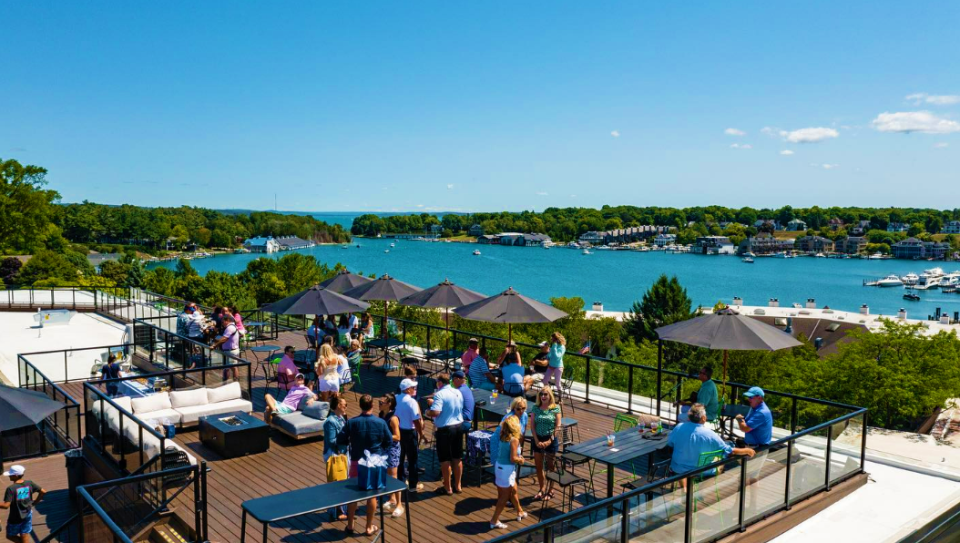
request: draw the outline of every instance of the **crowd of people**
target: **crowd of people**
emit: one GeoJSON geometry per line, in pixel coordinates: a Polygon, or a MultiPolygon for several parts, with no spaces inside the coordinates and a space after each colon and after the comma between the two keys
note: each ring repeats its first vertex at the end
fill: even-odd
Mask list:
{"type": "Polygon", "coordinates": [[[509,341],[495,363],[491,363],[489,353],[486,347],[481,347],[478,339],[470,337],[467,350],[461,355],[461,365],[474,387],[492,391],[496,390],[513,397],[524,395],[539,381],[545,387],[553,387],[558,398],[562,393],[563,360],[566,350],[566,339],[558,332],[554,332],[548,340],[539,343],[539,351],[525,368],[515,341],[509,341]]]}

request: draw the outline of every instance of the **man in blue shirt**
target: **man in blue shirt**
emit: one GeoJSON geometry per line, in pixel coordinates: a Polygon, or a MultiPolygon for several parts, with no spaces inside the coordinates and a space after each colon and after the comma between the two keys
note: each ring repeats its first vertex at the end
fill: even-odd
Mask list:
{"type": "Polygon", "coordinates": [[[442,373],[437,379],[438,390],[434,394],[433,401],[427,414],[434,419],[434,423],[436,427],[436,442],[437,456],[441,466],[443,486],[436,491],[449,495],[462,492],[461,487],[463,444],[464,439],[462,429],[463,396],[458,390],[450,386],[450,380],[448,375],[442,373]]]}
{"type": "MultiPolygon", "coordinates": [[[[724,457],[731,455],[745,455],[753,458],[755,451],[749,448],[736,448],[724,441],[712,430],[703,425],[707,420],[705,407],[698,403],[692,406],[688,413],[689,422],[680,423],[668,436],[668,444],[673,447],[673,453],[670,468],[673,473],[679,474],[694,470],[700,466],[701,456],[705,453],[717,451],[722,451],[718,455],[724,457]]],[[[703,474],[710,476],[715,474],[715,470],[709,470],[703,474]]],[[[714,461],[711,457],[710,464],[714,461]]]]}
{"type": "Polygon", "coordinates": [[[452,374],[452,381],[453,387],[459,391],[463,399],[463,411],[462,409],[463,426],[462,431],[466,434],[472,429],[472,421],[475,408],[475,400],[471,389],[466,383],[466,378],[463,371],[457,371],[452,374]]]}
{"type": "MultiPolygon", "coordinates": [[[[740,429],[744,434],[744,441],[748,447],[755,450],[769,445],[772,439],[773,418],[771,412],[764,401],[764,391],[759,387],[751,387],[744,395],[748,400],[751,408],[746,417],[737,414],[736,420],[740,429]]],[[[768,451],[764,450],[760,454],[760,458],[753,462],[747,474],[748,484],[754,484],[757,480],[768,451]]]]}
{"type": "Polygon", "coordinates": [[[398,470],[398,479],[407,481],[410,492],[417,492],[423,489],[423,484],[419,482],[419,472],[418,461],[419,445],[423,438],[423,423],[419,405],[416,400],[417,386],[417,381],[410,379],[404,379],[400,386],[402,393],[398,397],[397,407],[395,413],[399,420],[400,440],[401,449],[398,470]],[[405,459],[409,466],[405,469],[405,459]]]}

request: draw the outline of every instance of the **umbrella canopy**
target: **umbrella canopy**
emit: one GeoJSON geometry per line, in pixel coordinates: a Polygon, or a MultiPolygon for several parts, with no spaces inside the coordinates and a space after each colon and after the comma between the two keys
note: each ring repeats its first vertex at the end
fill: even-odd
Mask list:
{"type": "Polygon", "coordinates": [[[0,431],[10,430],[35,425],[57,411],[63,408],[65,403],[51,399],[43,393],[26,389],[0,385],[0,431]]]}
{"type": "Polygon", "coordinates": [[[320,283],[320,287],[342,294],[351,289],[356,287],[373,281],[372,279],[356,274],[352,273],[345,269],[338,272],[335,276],[320,283]]]}
{"type": "Polygon", "coordinates": [[[273,303],[265,305],[261,309],[265,311],[278,314],[299,315],[332,315],[364,311],[370,307],[368,303],[348,297],[331,290],[315,286],[273,303]]]}
{"type": "Polygon", "coordinates": [[[468,305],[456,308],[453,312],[463,318],[487,322],[513,324],[544,323],[551,322],[567,316],[566,313],[546,304],[522,295],[510,287],[504,292],[481,300],[468,305]]]}
{"type": "Polygon", "coordinates": [[[436,286],[417,292],[398,301],[402,305],[430,308],[452,308],[459,307],[483,300],[487,296],[458,286],[448,280],[444,281],[436,286]]]}
{"type": "Polygon", "coordinates": [[[387,274],[385,274],[375,280],[360,285],[343,293],[346,296],[365,301],[375,300],[380,301],[397,301],[423,290],[418,287],[407,284],[397,280],[387,274]]]}
{"type": "Polygon", "coordinates": [[[670,341],[717,350],[777,350],[799,346],[801,343],[788,334],[779,329],[752,318],[725,310],[655,329],[659,338],[665,341],[670,341]]]}

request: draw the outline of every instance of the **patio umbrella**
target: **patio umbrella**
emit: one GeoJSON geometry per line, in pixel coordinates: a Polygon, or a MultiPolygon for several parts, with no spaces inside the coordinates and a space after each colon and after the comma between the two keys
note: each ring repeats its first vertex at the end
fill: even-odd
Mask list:
{"type": "Polygon", "coordinates": [[[347,291],[356,287],[373,281],[372,279],[356,274],[352,273],[345,269],[341,269],[335,276],[320,283],[319,286],[338,293],[342,294],[347,291]]]}
{"type": "Polygon", "coordinates": [[[501,293],[465,306],[454,309],[454,313],[466,319],[487,322],[508,324],[508,340],[512,340],[512,324],[548,323],[567,316],[567,314],[551,306],[522,295],[511,287],[501,293]]]}
{"type": "MultiPolygon", "coordinates": [[[[670,341],[694,346],[723,351],[723,369],[722,386],[726,384],[728,350],[763,350],[772,351],[799,346],[801,343],[784,331],[747,316],[739,314],[728,308],[720,311],[662,327],[656,329],[661,347],[663,341],[670,341]]],[[[662,365],[662,348],[658,349],[658,413],[659,411],[660,382],[662,365]]]]}
{"type": "Polygon", "coordinates": [[[273,303],[263,306],[261,310],[277,314],[300,315],[333,315],[363,311],[369,308],[369,304],[365,302],[348,297],[318,285],[273,303]]]}
{"type": "Polygon", "coordinates": [[[388,305],[390,301],[398,301],[422,290],[418,287],[404,283],[395,279],[387,274],[385,274],[380,277],[346,291],[344,295],[355,299],[367,301],[384,301],[384,322],[383,337],[387,338],[387,332],[386,321],[388,314],[388,305]]]}
{"type": "Polygon", "coordinates": [[[27,389],[0,385],[0,432],[38,424],[43,420],[65,406],[63,402],[52,400],[44,393],[27,389]]]}
{"type": "MultiPolygon", "coordinates": [[[[445,313],[445,330],[449,332],[449,309],[464,306],[484,299],[485,295],[460,287],[446,279],[441,283],[432,287],[413,294],[399,301],[400,304],[404,305],[428,308],[443,308],[445,313]]],[[[447,338],[445,350],[449,347],[447,338]]]]}

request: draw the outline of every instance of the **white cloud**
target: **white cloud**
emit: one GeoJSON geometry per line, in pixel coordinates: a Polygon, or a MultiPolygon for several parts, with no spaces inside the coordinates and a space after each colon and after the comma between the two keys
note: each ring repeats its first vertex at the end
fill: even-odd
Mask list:
{"type": "Polygon", "coordinates": [[[780,129],[773,127],[766,126],[761,129],[761,133],[767,136],[775,137],[781,133],[780,129]]]}
{"type": "Polygon", "coordinates": [[[939,142],[934,145],[934,148],[943,149],[941,148],[946,148],[950,145],[946,142],[939,142]]]}
{"type": "Polygon", "coordinates": [[[571,198],[575,198],[578,196],[575,194],[571,194],[570,196],[571,198]]]}
{"type": "Polygon", "coordinates": [[[931,134],[946,134],[960,131],[960,123],[939,117],[928,111],[917,111],[913,112],[899,112],[893,113],[885,112],[878,115],[871,123],[874,129],[883,132],[907,133],[916,132],[931,134]]]}
{"type": "Polygon", "coordinates": [[[780,153],[780,155],[788,156],[796,154],[791,150],[782,150],[780,153]]]}
{"type": "Polygon", "coordinates": [[[905,97],[906,100],[912,102],[915,106],[924,103],[943,106],[960,104],[960,95],[930,95],[926,93],[915,93],[905,97]]]}
{"type": "Polygon", "coordinates": [[[620,137],[621,133],[617,130],[613,130],[610,135],[616,138],[620,137]]]}
{"type": "Polygon", "coordinates": [[[454,185],[452,184],[447,184],[447,189],[453,189],[454,187],[454,185]]]}
{"type": "Polygon", "coordinates": [[[735,128],[728,128],[723,132],[727,135],[734,136],[745,136],[747,133],[743,131],[735,128]]]}
{"type": "Polygon", "coordinates": [[[812,127],[810,128],[805,128],[792,131],[780,131],[779,135],[787,141],[791,143],[817,143],[825,140],[839,137],[839,132],[833,128],[819,127],[812,127]]]}
{"type": "Polygon", "coordinates": [[[837,168],[840,165],[836,164],[822,164],[822,168],[828,170],[837,168]]]}
{"type": "Polygon", "coordinates": [[[539,191],[541,192],[536,192],[536,195],[541,196],[547,196],[548,194],[549,193],[545,192],[539,191]]]}
{"type": "Polygon", "coordinates": [[[739,149],[752,149],[752,145],[748,144],[741,144],[735,143],[731,145],[730,144],[730,148],[739,149]]]}

